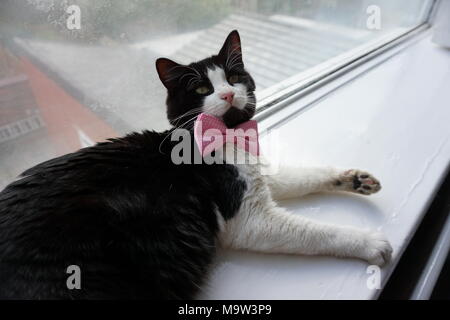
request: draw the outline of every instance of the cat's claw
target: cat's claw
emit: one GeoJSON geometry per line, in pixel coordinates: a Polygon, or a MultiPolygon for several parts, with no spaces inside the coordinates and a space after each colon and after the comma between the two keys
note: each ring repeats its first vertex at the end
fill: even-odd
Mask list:
{"type": "Polygon", "coordinates": [[[362,258],[368,261],[372,265],[376,265],[382,267],[391,260],[393,250],[389,242],[383,234],[378,232],[372,232],[367,234],[366,242],[366,246],[362,258]]]}
{"type": "Polygon", "coordinates": [[[381,189],[381,185],[379,181],[374,176],[367,172],[356,169],[351,169],[343,172],[340,176],[338,181],[342,184],[346,191],[354,192],[365,195],[369,195],[377,192],[381,189]]]}

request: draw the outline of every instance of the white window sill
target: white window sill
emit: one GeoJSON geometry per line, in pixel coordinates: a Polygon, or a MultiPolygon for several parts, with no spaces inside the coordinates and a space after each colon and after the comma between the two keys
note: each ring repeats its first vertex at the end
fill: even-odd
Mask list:
{"type": "MultiPolygon", "coordinates": [[[[301,165],[332,165],[342,167],[366,169],[380,179],[383,187],[379,194],[369,197],[338,194],[314,195],[284,203],[295,214],[300,214],[324,221],[375,229],[379,229],[387,235],[394,249],[393,261],[382,270],[382,285],[386,282],[414,233],[446,172],[450,157],[450,132],[448,120],[450,116],[450,51],[434,46],[429,35],[415,44],[335,91],[326,98],[315,101],[312,106],[280,123],[273,123],[273,117],[261,123],[262,127],[277,128],[281,139],[281,158],[292,164],[301,165]]],[[[362,261],[338,258],[256,254],[248,252],[224,251],[219,256],[216,267],[200,298],[211,299],[376,299],[382,290],[370,290],[365,283],[370,275],[366,273],[367,264],[362,261]]],[[[300,108],[300,102],[295,102],[289,108],[300,108]]],[[[263,150],[268,139],[262,139],[263,150]]]]}

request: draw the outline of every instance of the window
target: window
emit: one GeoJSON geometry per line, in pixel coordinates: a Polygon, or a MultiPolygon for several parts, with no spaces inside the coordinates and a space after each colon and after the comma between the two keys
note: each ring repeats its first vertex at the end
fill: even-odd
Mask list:
{"type": "Polygon", "coordinates": [[[74,0],[70,1],[38,0],[19,1],[2,0],[0,7],[0,189],[29,166],[104,139],[134,130],[149,129],[161,130],[168,127],[165,115],[165,91],[156,74],[154,64],[156,58],[166,56],[184,64],[217,53],[228,32],[237,28],[242,36],[245,63],[247,68],[255,78],[258,98],[264,105],[278,93],[295,90],[300,81],[332,67],[349,61],[349,53],[361,54],[371,43],[383,43],[425,23],[434,1],[412,0],[249,0],[158,0],[113,1],[109,0],[74,0]]]}

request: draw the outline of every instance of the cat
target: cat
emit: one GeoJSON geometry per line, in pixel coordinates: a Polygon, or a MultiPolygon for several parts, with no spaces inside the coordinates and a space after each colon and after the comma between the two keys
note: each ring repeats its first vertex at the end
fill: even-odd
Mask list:
{"type": "MultiPolygon", "coordinates": [[[[173,128],[164,132],[143,131],[112,139],[42,163],[25,171],[0,193],[0,299],[194,299],[204,284],[218,246],[269,253],[323,255],[364,259],[370,263],[382,266],[390,260],[392,249],[388,241],[381,233],[317,222],[291,213],[277,205],[276,200],[301,196],[319,191],[345,191],[368,195],[381,190],[380,182],[367,172],[353,169],[343,170],[332,168],[281,168],[275,175],[261,175],[259,164],[233,164],[228,155],[244,157],[248,154],[231,143],[213,153],[224,159],[225,164],[174,164],[170,154],[177,142],[171,139],[174,130],[183,128],[192,131],[194,121],[201,112],[220,119],[230,128],[251,119],[255,112],[255,82],[244,67],[239,33],[234,29],[228,36],[218,54],[188,65],[182,65],[165,58],[156,60],[157,73],[167,91],[167,117],[173,128]],[[69,289],[67,268],[74,265],[80,268],[79,288],[69,289]]],[[[192,138],[193,153],[198,151],[192,138]]]]}

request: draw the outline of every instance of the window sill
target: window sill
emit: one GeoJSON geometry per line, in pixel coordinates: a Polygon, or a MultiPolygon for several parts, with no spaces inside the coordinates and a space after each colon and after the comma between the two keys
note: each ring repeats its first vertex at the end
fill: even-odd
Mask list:
{"type": "MultiPolygon", "coordinates": [[[[281,159],[287,159],[290,164],[301,165],[332,165],[340,167],[354,167],[368,170],[381,180],[383,188],[379,193],[368,198],[360,196],[333,194],[308,196],[302,199],[282,203],[296,213],[324,221],[380,230],[386,234],[394,249],[393,261],[382,270],[382,288],[394,269],[425,213],[446,172],[450,158],[450,132],[448,128],[450,92],[447,88],[450,78],[449,64],[450,52],[434,45],[428,32],[427,36],[382,64],[373,64],[369,71],[359,75],[356,82],[347,75],[323,88],[319,96],[310,95],[306,109],[304,99],[298,101],[260,123],[263,129],[277,129],[280,139],[281,159]]],[[[211,299],[376,299],[382,290],[368,289],[366,283],[370,275],[366,272],[368,265],[363,261],[321,257],[270,255],[233,251],[223,251],[220,255],[210,280],[200,298],[211,299]]],[[[263,152],[268,142],[266,134],[262,139],[263,152]]]]}

